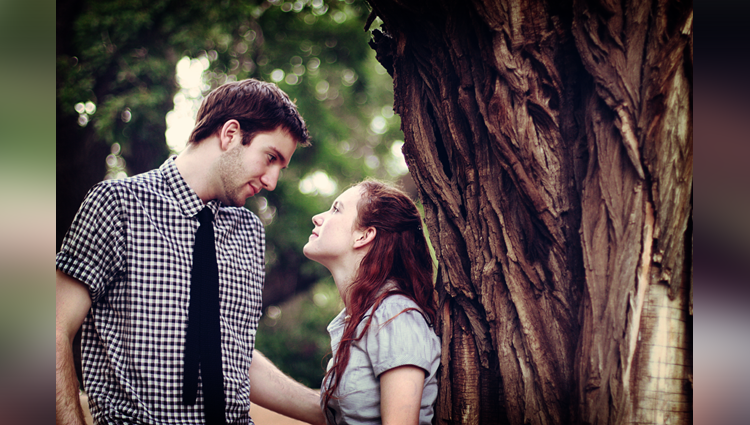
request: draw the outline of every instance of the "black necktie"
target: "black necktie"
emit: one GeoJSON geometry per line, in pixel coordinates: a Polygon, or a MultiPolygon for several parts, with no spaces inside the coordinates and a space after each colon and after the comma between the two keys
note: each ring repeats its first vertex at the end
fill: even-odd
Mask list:
{"type": "Polygon", "coordinates": [[[196,233],[193,260],[187,332],[185,346],[183,388],[183,404],[193,406],[196,402],[199,364],[202,378],[206,424],[225,424],[225,402],[222,367],[220,319],[219,312],[219,283],[213,226],[213,213],[206,207],[198,213],[200,225],[196,233]]]}

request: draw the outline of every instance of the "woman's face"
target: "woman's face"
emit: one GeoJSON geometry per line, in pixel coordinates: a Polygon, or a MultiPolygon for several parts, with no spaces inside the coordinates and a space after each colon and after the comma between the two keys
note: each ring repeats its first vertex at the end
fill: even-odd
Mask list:
{"type": "Polygon", "coordinates": [[[327,266],[341,259],[346,259],[346,255],[354,252],[355,232],[355,222],[357,218],[357,205],[361,198],[360,188],[355,186],[342,193],[334,202],[330,210],[315,215],[312,219],[315,226],[307,244],[302,249],[306,257],[327,266]]]}

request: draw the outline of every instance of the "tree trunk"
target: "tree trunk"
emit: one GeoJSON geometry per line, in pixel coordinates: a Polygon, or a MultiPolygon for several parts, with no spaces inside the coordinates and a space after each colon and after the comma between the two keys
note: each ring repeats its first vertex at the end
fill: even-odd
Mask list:
{"type": "Polygon", "coordinates": [[[566,424],[571,423],[692,423],[692,267],[692,3],[652,2],[435,1],[369,0],[374,14],[382,19],[384,33],[375,30],[373,42],[378,58],[394,78],[395,111],[401,116],[405,139],[404,152],[425,209],[425,218],[439,263],[437,287],[442,312],[439,323],[443,352],[436,417],[438,423],[566,424]]]}

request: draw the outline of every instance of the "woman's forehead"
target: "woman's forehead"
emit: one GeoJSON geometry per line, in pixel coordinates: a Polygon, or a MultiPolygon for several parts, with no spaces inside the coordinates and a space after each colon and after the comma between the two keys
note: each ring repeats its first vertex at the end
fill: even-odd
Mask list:
{"type": "Polygon", "coordinates": [[[354,205],[358,202],[361,197],[361,190],[359,186],[355,186],[348,189],[341,194],[339,196],[335,201],[347,205],[354,205]]]}

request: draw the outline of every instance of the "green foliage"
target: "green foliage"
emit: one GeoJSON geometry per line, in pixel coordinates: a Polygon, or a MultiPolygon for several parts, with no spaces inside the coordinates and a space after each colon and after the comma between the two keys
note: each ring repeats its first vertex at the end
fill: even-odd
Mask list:
{"type": "Polygon", "coordinates": [[[299,295],[279,306],[271,306],[261,321],[256,338],[256,348],[268,357],[283,371],[311,388],[319,388],[324,375],[326,365],[331,356],[330,337],[325,330],[328,324],[344,307],[337,290],[330,278],[317,283],[310,291],[299,295]]]}

